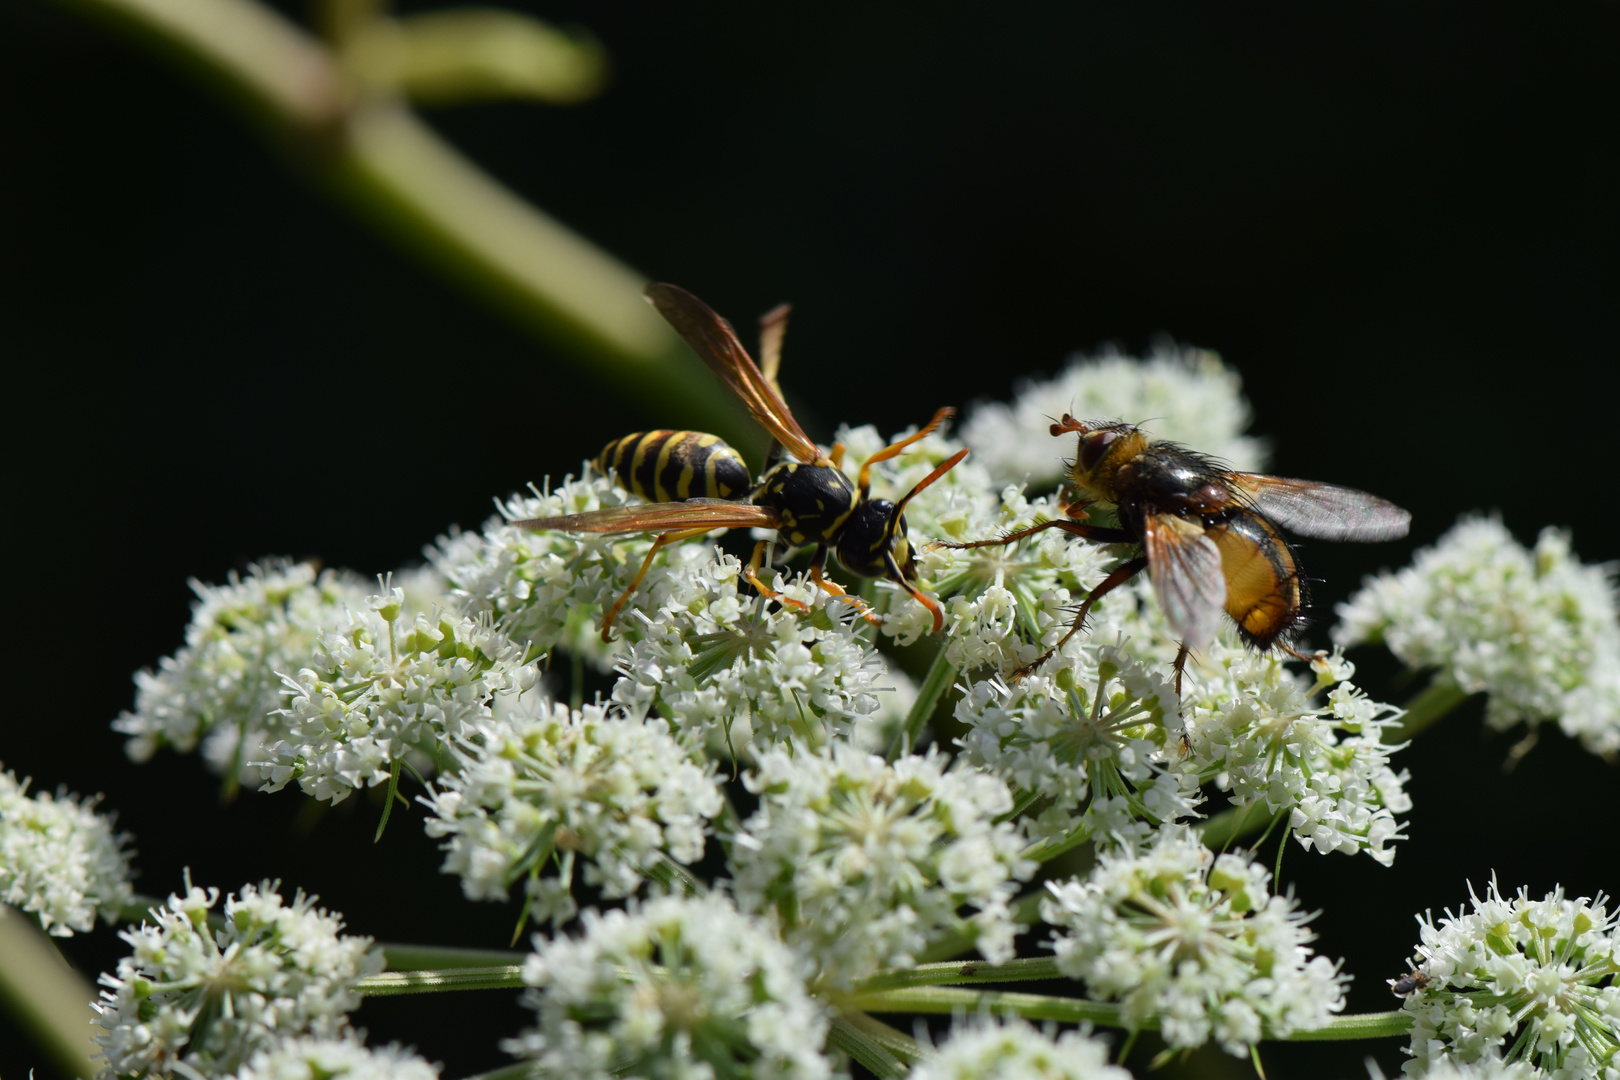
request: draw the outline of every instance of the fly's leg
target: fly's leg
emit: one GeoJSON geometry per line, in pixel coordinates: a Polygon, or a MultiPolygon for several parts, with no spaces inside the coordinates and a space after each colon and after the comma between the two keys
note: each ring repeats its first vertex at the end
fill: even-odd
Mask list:
{"type": "Polygon", "coordinates": [[[1055,528],[1079,537],[1102,543],[1135,543],[1136,539],[1122,530],[1084,524],[1066,519],[1053,519],[1019,530],[1014,531],[994,539],[969,542],[939,542],[937,546],[949,549],[966,549],[1007,545],[1047,529],[1055,528]]]}
{"type": "MultiPolygon", "coordinates": [[[[1116,568],[1092,590],[1081,604],[1070,630],[1055,645],[1034,661],[1015,672],[1015,678],[1023,678],[1049,659],[1083,628],[1085,620],[1094,604],[1105,595],[1142,571],[1148,564],[1147,558],[1142,556],[1127,561],[1116,568]]],[[[1055,524],[1068,525],[1066,521],[1055,524]]]]}

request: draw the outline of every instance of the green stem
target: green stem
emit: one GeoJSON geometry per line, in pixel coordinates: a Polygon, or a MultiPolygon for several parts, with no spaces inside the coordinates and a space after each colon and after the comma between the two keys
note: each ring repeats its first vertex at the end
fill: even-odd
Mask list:
{"type": "MultiPolygon", "coordinates": [[[[993,1013],[1015,1013],[1027,1019],[1074,1023],[1087,1022],[1106,1027],[1125,1027],[1122,1005],[1055,996],[931,986],[852,994],[844,1004],[869,1012],[894,1013],[953,1014],[960,1011],[972,1014],[982,1010],[993,1013]]],[[[1322,1028],[1305,1031],[1295,1031],[1281,1038],[1268,1033],[1265,1038],[1277,1041],[1339,1041],[1394,1037],[1406,1034],[1412,1018],[1400,1011],[1341,1016],[1322,1028]]],[[[1144,1029],[1157,1029],[1157,1018],[1148,1018],[1140,1027],[1144,1029]]]]}
{"type": "Polygon", "coordinates": [[[1201,827],[1203,844],[1213,851],[1224,851],[1231,843],[1254,833],[1269,821],[1269,817],[1255,802],[1246,807],[1233,806],[1206,820],[1201,827]]]}
{"type": "Polygon", "coordinates": [[[391,770],[385,798],[385,805],[374,836],[374,843],[380,842],[390,818],[396,798],[398,798],[398,784],[401,767],[402,759],[396,759],[393,763],[391,770]]]}
{"type": "Polygon", "coordinates": [[[365,93],[326,45],[266,6],[251,0],[57,0],[72,10],[125,34],[184,68],[233,103],[332,193],[431,269],[457,281],[560,350],[587,373],[672,423],[679,421],[737,441],[754,437],[692,355],[642,298],[645,277],[530,205],[469,162],[393,97],[365,93]]]}
{"type": "Polygon", "coordinates": [[[385,972],[358,980],[355,988],[365,997],[382,997],[454,991],[521,988],[524,984],[522,978],[522,964],[493,966],[385,972]]]}
{"type": "Polygon", "coordinates": [[[1055,957],[1019,958],[999,965],[973,961],[924,964],[914,968],[882,972],[860,983],[855,993],[862,995],[888,990],[912,987],[975,983],[990,983],[1063,978],[1056,966],[1055,957]]]}
{"type": "Polygon", "coordinates": [[[99,1069],[91,1059],[100,1049],[90,1040],[96,1015],[89,1005],[98,996],[90,984],[67,963],[31,915],[0,904],[0,1009],[12,1020],[13,1026],[28,1036],[62,1076],[94,1077],[99,1069]]]}
{"type": "Polygon", "coordinates": [[[1406,703],[1404,714],[1398,724],[1384,729],[1381,741],[1387,745],[1405,742],[1431,726],[1467,699],[1469,695],[1447,677],[1438,674],[1429,685],[1406,703]]]}
{"type": "Polygon", "coordinates": [[[877,1038],[857,1023],[852,1015],[840,1015],[834,1018],[829,1035],[829,1045],[843,1052],[876,1076],[884,1079],[905,1077],[909,1071],[905,1063],[877,1038]]]}
{"type": "Polygon", "coordinates": [[[912,707],[889,749],[888,756],[890,760],[898,759],[902,752],[914,752],[923,729],[934,713],[940,700],[958,674],[958,669],[947,660],[946,649],[942,644],[936,653],[920,687],[912,707]]]}
{"type": "Polygon", "coordinates": [[[470,949],[383,942],[380,947],[383,951],[388,971],[394,972],[434,968],[438,969],[483,968],[522,965],[527,953],[517,951],[470,949]]]}

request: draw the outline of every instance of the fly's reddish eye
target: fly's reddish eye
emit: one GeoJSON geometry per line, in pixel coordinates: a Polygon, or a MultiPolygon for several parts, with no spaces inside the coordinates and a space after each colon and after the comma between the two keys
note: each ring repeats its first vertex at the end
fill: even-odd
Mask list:
{"type": "Polygon", "coordinates": [[[1119,436],[1118,432],[1108,431],[1095,432],[1079,448],[1079,463],[1081,468],[1087,471],[1093,470],[1107,449],[1119,436]]]}

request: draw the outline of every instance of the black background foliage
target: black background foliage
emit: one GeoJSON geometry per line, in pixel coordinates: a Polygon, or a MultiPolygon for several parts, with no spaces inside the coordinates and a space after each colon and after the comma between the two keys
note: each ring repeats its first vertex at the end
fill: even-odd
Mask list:
{"type": "MultiPolygon", "coordinates": [[[[816,437],[842,419],[897,430],[943,404],[1006,397],[1021,375],[1055,372],[1073,351],[1112,342],[1139,352],[1159,333],[1218,350],[1241,372],[1278,472],[1364,486],[1415,511],[1412,539],[1379,547],[1311,545],[1304,555],[1329,605],[1377,567],[1400,564],[1466,512],[1497,510],[1524,541],[1546,523],[1568,525],[1589,562],[1620,555],[1610,487],[1620,217],[1614,196],[1619,10],[1612,4],[1094,4],[1029,7],[547,4],[540,15],[590,27],[613,53],[616,81],[598,101],[564,112],[509,105],[433,113],[432,124],[503,181],[651,276],[683,283],[740,324],[783,298],[796,304],[784,379],[816,437]]],[[[138,838],[144,891],[176,890],[182,868],[225,890],[270,876],[313,892],[378,939],[504,946],[514,910],[465,903],[412,816],[371,845],[378,804],[363,798],[315,815],[292,793],[219,802],[212,779],[189,757],[130,766],[106,724],[131,701],[130,673],[176,648],[188,613],[187,577],[215,580],[268,553],[310,556],[370,573],[405,565],[447,525],[477,526],[494,496],[573,469],[612,435],[684,419],[639,411],[337,211],[222,107],[152,60],[36,0],[0,0],[0,345],[9,362],[6,421],[12,581],[10,688],[0,761],[43,786],[102,792],[138,838]]],[[[1615,772],[1552,733],[1508,778],[1499,769],[1512,740],[1481,737],[1476,702],[1403,755],[1417,806],[1395,867],[1289,851],[1283,876],[1320,916],[1321,948],[1354,971],[1353,1009],[1381,1009],[1415,937],[1412,913],[1465,902],[1466,882],[1613,891],[1615,772]]],[[[370,1002],[358,1016],[377,1039],[406,1039],[457,1076],[501,1063],[494,1041],[522,1023],[508,994],[476,1002],[370,1002]]],[[[1358,1076],[1365,1045],[1266,1047],[1274,1075],[1309,1066],[1358,1076]]],[[[0,1074],[50,1073],[0,1020],[0,1074]]],[[[88,972],[110,967],[120,949],[106,932],[64,946],[88,972]]],[[[1374,695],[1401,700],[1388,665],[1371,653],[1364,668],[1374,695]]],[[[1401,1060],[1393,1041],[1374,1048],[1388,1070],[1401,1060]]]]}

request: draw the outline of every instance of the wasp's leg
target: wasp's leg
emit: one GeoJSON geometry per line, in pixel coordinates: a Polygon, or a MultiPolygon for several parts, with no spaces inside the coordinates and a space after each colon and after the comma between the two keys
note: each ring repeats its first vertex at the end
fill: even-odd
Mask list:
{"type": "Polygon", "coordinates": [[[664,532],[658,536],[649,550],[635,578],[607,612],[601,631],[601,637],[605,644],[612,640],[610,632],[617,615],[636,590],[650,567],[654,558],[660,549],[668,544],[701,536],[714,530],[711,527],[664,532]]]}
{"type": "Polygon", "coordinates": [[[769,600],[775,600],[785,606],[793,607],[803,611],[808,611],[810,607],[801,601],[787,597],[768,586],[759,578],[758,573],[764,561],[764,553],[770,541],[761,540],[757,544],[745,572],[745,578],[762,596],[769,600]]]}
{"type": "Polygon", "coordinates": [[[930,612],[933,619],[933,632],[937,633],[943,628],[944,622],[943,610],[938,602],[924,593],[906,579],[902,570],[890,552],[885,551],[884,556],[890,579],[896,583],[930,612]]]}
{"type": "Polygon", "coordinates": [[[824,577],[824,566],[828,549],[821,545],[812,561],[810,568],[810,575],[814,583],[830,596],[848,601],[868,622],[880,626],[883,618],[871,611],[870,606],[864,599],[849,593],[839,584],[824,577]]]}
{"type": "Polygon", "coordinates": [[[1135,539],[1122,530],[1082,524],[1068,519],[1052,519],[1033,526],[1012,532],[994,539],[970,542],[939,542],[938,546],[950,549],[967,549],[1010,544],[1046,529],[1056,528],[1079,537],[1103,543],[1134,543],[1135,539]]]}
{"type": "Polygon", "coordinates": [[[1143,570],[1148,564],[1147,558],[1143,556],[1132,559],[1120,565],[1092,590],[1081,604],[1070,630],[1051,648],[1033,662],[1024,666],[1015,673],[1015,677],[1024,677],[1050,658],[1083,628],[1085,620],[1094,604],[1105,595],[1143,570]]]}
{"type": "Polygon", "coordinates": [[[836,442],[832,445],[829,456],[829,459],[833,467],[841,470],[843,466],[843,462],[846,452],[846,446],[841,442],[836,442]]]}

